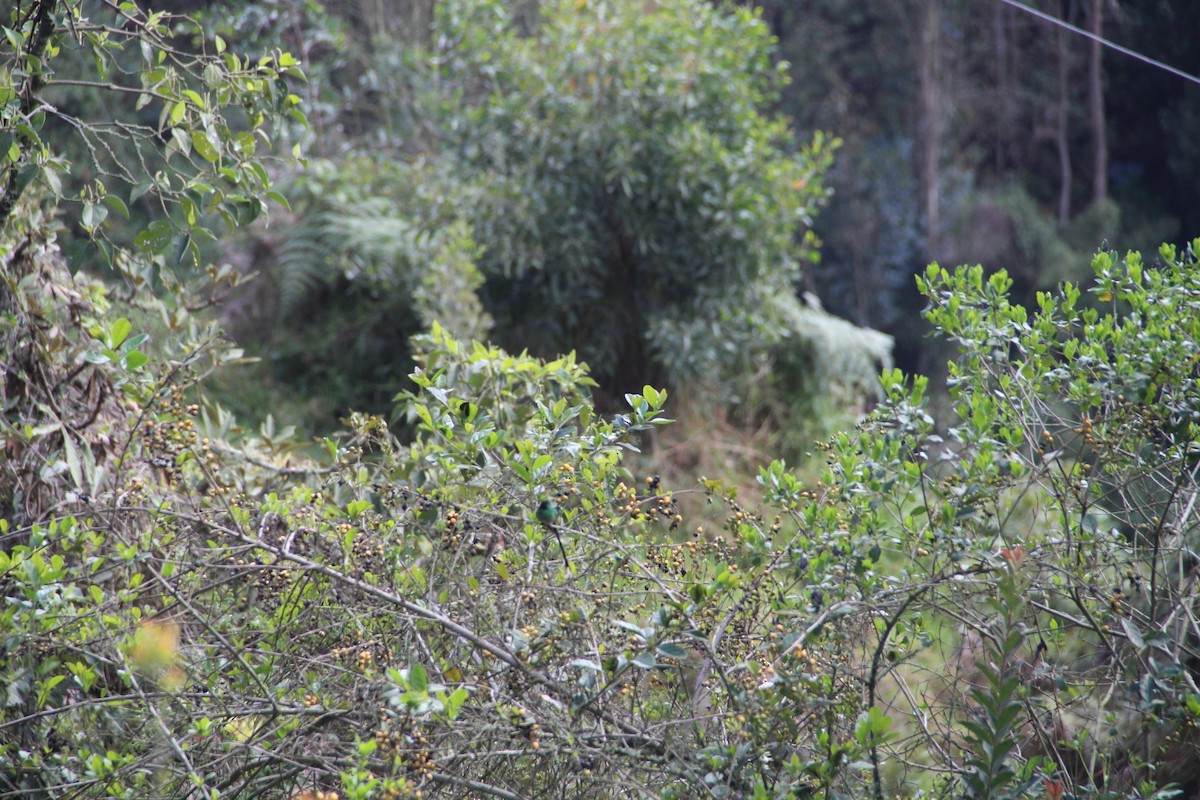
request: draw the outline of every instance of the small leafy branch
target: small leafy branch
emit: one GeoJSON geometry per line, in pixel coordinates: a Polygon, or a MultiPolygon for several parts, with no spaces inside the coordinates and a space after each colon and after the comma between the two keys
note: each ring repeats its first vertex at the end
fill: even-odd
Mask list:
{"type": "Polygon", "coordinates": [[[129,337],[132,327],[128,319],[121,317],[114,321],[102,334],[102,348],[85,352],[84,357],[89,363],[100,365],[105,364],[115,364],[123,370],[130,372],[138,370],[148,362],[149,357],[137,349],[150,338],[148,333],[140,333],[129,337]]]}
{"type": "Polygon", "coordinates": [[[1021,797],[1037,778],[1021,782],[1010,758],[1018,744],[1019,730],[1024,712],[1024,689],[1020,665],[1021,654],[1027,642],[1022,623],[1025,612],[1024,593],[1029,589],[1029,582],[1022,573],[1025,552],[1019,545],[1002,550],[1003,566],[998,572],[995,584],[996,598],[992,601],[995,617],[990,626],[982,632],[984,639],[983,652],[975,666],[983,682],[969,691],[977,710],[962,722],[965,728],[964,747],[967,754],[961,778],[964,796],[976,800],[1011,800],[1021,797]]]}
{"type": "Polygon", "coordinates": [[[128,247],[175,264],[186,258],[198,265],[200,244],[215,238],[214,219],[231,228],[249,223],[266,211],[266,201],[285,202],[272,187],[264,157],[272,146],[267,126],[287,118],[303,126],[305,119],[287,81],[304,79],[299,62],[281,50],[257,58],[232,51],[219,36],[207,41],[199,24],[179,15],[142,10],[135,3],[106,0],[94,5],[78,0],[37,0],[14,4],[3,20],[5,33],[0,48],[0,166],[0,229],[8,225],[20,198],[33,186],[54,201],[78,201],[82,230],[101,244],[95,253],[119,269],[124,263],[118,253],[128,247]],[[114,240],[111,211],[135,225],[133,233],[118,232],[114,240]],[[138,203],[159,213],[148,220],[130,215],[138,203]],[[107,96],[110,104],[88,116],[99,96],[107,96]],[[77,183],[74,175],[90,175],[90,179],[77,183]]]}

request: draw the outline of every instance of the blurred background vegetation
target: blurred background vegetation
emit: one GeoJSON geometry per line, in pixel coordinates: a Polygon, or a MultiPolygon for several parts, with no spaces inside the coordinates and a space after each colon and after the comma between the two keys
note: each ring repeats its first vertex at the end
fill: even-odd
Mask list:
{"type": "MultiPolygon", "coordinates": [[[[261,362],[230,375],[229,403],[253,419],[282,409],[308,433],[329,429],[352,409],[387,412],[412,365],[407,340],[437,318],[453,331],[545,357],[575,349],[600,381],[596,400],[609,409],[646,383],[669,385],[748,430],[786,418],[804,442],[837,407],[859,408],[880,365],[937,374],[947,354],[927,337],[913,278],[930,260],[1008,269],[1020,299],[1087,274],[1091,252],[1100,247],[1149,250],[1196,230],[1200,159],[1188,122],[1200,115],[1200,87],[1003,2],[803,0],[746,5],[748,26],[714,10],[702,23],[671,2],[593,12],[581,4],[276,0],[272,2],[184,2],[177,9],[244,53],[284,46],[302,63],[307,81],[292,83],[309,121],[280,130],[280,141],[298,145],[305,161],[271,165],[272,179],[291,206],[220,246],[197,240],[207,259],[229,262],[239,274],[264,273],[222,308],[224,327],[261,362]]],[[[1029,7],[1195,74],[1200,58],[1179,31],[1200,31],[1200,9],[1182,0],[1146,6],[1102,0],[1051,0],[1029,7]]],[[[101,102],[85,89],[64,88],[72,105],[101,102]]],[[[140,230],[137,204],[128,232],[110,230],[117,241],[140,230]]],[[[88,266],[88,249],[76,248],[74,264],[88,266]]]]}
{"type": "Polygon", "coordinates": [[[1150,798],[1195,791],[1196,740],[1196,441],[1200,436],[1195,273],[1197,212],[1197,84],[1046,21],[1044,14],[1196,73],[1193,2],[889,0],[716,5],[697,0],[179,2],[167,16],[113,0],[30,0],[8,11],[0,55],[1,530],[5,637],[0,795],[50,796],[79,779],[81,795],[142,797],[154,781],[257,797],[266,785],[300,798],[371,797],[386,768],[387,798],[432,789],[459,797],[486,778],[495,797],[543,796],[578,779],[577,797],[607,797],[629,784],[658,792],[659,764],[670,765],[680,796],[858,797],[903,791],[922,796],[1150,798]],[[624,732],[592,741],[582,726],[615,724],[624,732]],[[559,502],[563,529],[531,514],[559,502]],[[496,757],[463,776],[464,754],[496,757]],[[928,262],[983,264],[949,273],[928,262]]]}
{"type": "MultiPolygon", "coordinates": [[[[751,87],[733,49],[664,30],[626,41],[627,33],[547,27],[539,52],[515,52],[504,43],[465,40],[452,29],[479,20],[444,20],[437,28],[434,0],[391,4],[351,0],[325,3],[237,3],[196,8],[226,37],[247,42],[291,37],[304,55],[312,128],[303,134],[305,150],[326,165],[295,178],[297,216],[261,233],[253,268],[278,274],[285,289],[277,307],[236,329],[269,359],[271,383],[284,395],[321,396],[320,412],[333,417],[351,407],[385,408],[414,324],[399,316],[397,285],[419,279],[392,274],[380,285],[378,262],[428,266],[430,247],[447,259],[476,262],[484,282],[480,297],[497,341],[543,355],[577,347],[612,395],[664,379],[711,375],[718,358],[683,318],[690,313],[724,326],[714,333],[751,362],[760,355],[702,295],[659,309],[659,296],[677,297],[701,251],[728,268],[710,279],[721,291],[750,277],[720,252],[722,237],[758,242],[763,258],[798,258],[804,269],[778,272],[837,316],[896,337],[895,360],[906,369],[937,373],[944,356],[925,334],[912,278],[930,261],[1008,268],[1021,298],[1088,273],[1089,253],[1101,246],[1149,250],[1196,229],[1200,159],[1186,123],[1200,112],[1200,87],[1000,2],[968,3],[931,0],[765,2],[760,6],[764,32],[778,39],[770,59],[788,64],[789,81],[760,64],[762,87],[751,87]],[[745,133],[756,127],[737,104],[757,92],[763,110],[791,121],[774,142],[799,156],[822,130],[841,140],[830,170],[799,200],[817,238],[785,244],[788,232],[704,223],[713,240],[672,239],[671,218],[646,188],[670,185],[660,171],[678,169],[662,157],[686,124],[711,125],[716,114],[745,133]],[[596,69],[587,59],[616,59],[599,79],[660,98],[636,110],[622,107],[628,96],[605,98],[579,116],[580,82],[596,69]],[[652,248],[656,281],[621,284],[643,302],[616,296],[610,277],[639,266],[610,251],[633,245],[652,248]],[[415,235],[466,208],[469,229],[450,252],[415,235]],[[408,221],[408,244],[374,242],[367,218],[408,221]],[[689,103],[682,86],[703,75],[729,82],[692,97],[683,122],[663,102],[689,103]],[[514,71],[490,75],[471,59],[489,57],[514,71]],[[616,169],[632,180],[609,208],[616,169]],[[590,141],[605,149],[589,163],[576,150],[590,141]],[[380,373],[379,353],[396,353],[394,373],[380,373]],[[603,212],[638,222],[639,227],[617,230],[603,212]],[[332,230],[331,209],[359,227],[332,230]],[[365,248],[366,252],[333,252],[320,241],[365,248]],[[582,311],[600,305],[607,315],[592,320],[582,311]],[[572,61],[554,47],[588,51],[572,61]],[[383,293],[366,304],[362,292],[383,293]]],[[[1200,58],[1179,31],[1200,31],[1200,9],[1182,0],[1145,5],[1085,0],[1032,3],[1034,8],[1195,74],[1200,58]]],[[[712,174],[683,176],[698,181],[748,181],[697,139],[688,158],[712,166],[712,174]]],[[[517,31],[538,25],[537,3],[510,5],[517,31]]]]}

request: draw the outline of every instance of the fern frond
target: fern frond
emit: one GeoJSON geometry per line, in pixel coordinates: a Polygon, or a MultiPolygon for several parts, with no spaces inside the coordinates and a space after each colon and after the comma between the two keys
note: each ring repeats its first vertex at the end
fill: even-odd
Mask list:
{"type": "Polygon", "coordinates": [[[337,253],[337,244],[340,240],[333,215],[325,210],[301,218],[298,223],[288,234],[277,253],[277,263],[279,270],[280,311],[284,316],[293,311],[301,300],[319,287],[329,285],[339,273],[333,266],[337,253]]]}

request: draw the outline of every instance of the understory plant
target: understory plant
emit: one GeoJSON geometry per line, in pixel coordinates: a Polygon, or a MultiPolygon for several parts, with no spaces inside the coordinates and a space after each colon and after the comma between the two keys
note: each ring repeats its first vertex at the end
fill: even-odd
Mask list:
{"type": "Polygon", "coordinates": [[[5,512],[0,568],[4,589],[0,793],[36,797],[330,796],[660,797],[850,796],[871,729],[860,721],[862,687],[846,644],[858,637],[850,612],[870,594],[874,571],[859,554],[795,538],[795,520],[763,518],[712,483],[705,488],[722,509],[712,530],[682,517],[677,495],[653,477],[630,475],[621,460],[662,417],[667,394],[649,387],[627,397],[627,412],[603,419],[591,407],[587,369],[569,356],[547,362],[454,338],[438,326],[413,342],[421,365],[397,406],[417,435],[403,446],[381,418],[359,414],[314,457],[273,424],[247,432],[204,395],[203,378],[228,346],[206,337],[150,345],[99,284],[66,275],[51,240],[35,249],[2,251],[15,279],[6,283],[6,332],[5,512]],[[74,298],[69,307],[36,303],[50,285],[74,298]]]}
{"type": "Polygon", "coordinates": [[[827,442],[828,470],[818,487],[800,487],[776,464],[762,475],[772,497],[795,505],[805,531],[841,529],[849,541],[874,542],[880,589],[856,610],[869,611],[861,667],[867,706],[879,706],[892,722],[889,741],[871,749],[872,792],[877,799],[898,791],[966,797],[1164,797],[1195,792],[1200,780],[1196,765],[1196,548],[1200,415],[1197,241],[1183,251],[1164,245],[1152,265],[1133,252],[1122,258],[1103,251],[1093,258],[1094,281],[1086,291],[1072,284],[1039,295],[1032,311],[1010,300],[1010,278],[975,267],[948,271],[932,264],[919,281],[930,323],[959,348],[949,371],[949,417],[938,422],[927,411],[926,379],[884,372],[885,403],[855,431],[827,442]]]}
{"type": "Polygon", "coordinates": [[[587,368],[570,355],[547,361],[456,338],[436,323],[412,342],[419,364],[395,404],[413,436],[401,443],[380,416],[352,415],[345,431],[308,447],[272,421],[249,432],[205,394],[208,373],[239,355],[212,330],[178,311],[153,327],[155,299],[132,304],[97,280],[67,273],[50,222],[25,209],[1,241],[0,332],[4,380],[0,509],[0,794],[28,797],[494,797],[839,798],[884,796],[1142,798],[1195,791],[1195,480],[1197,469],[1197,249],[1162,248],[1155,264],[1099,253],[1088,293],[1068,283],[1029,311],[1010,302],[1006,275],[931,267],[921,279],[931,323],[960,347],[950,373],[950,416],[939,423],[927,409],[925,379],[884,372],[882,404],[855,429],[824,442],[825,473],[807,485],[780,460],[760,470],[761,497],[740,496],[714,475],[684,488],[630,472],[624,460],[665,417],[667,393],[647,385],[611,417],[595,412],[587,368]],[[704,518],[683,515],[686,491],[709,501],[704,518]]]}

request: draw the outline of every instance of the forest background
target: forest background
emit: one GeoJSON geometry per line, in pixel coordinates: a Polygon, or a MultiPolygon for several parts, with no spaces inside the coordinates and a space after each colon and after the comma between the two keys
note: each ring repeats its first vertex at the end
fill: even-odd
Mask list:
{"type": "MultiPolygon", "coordinates": [[[[794,150],[823,130],[842,142],[822,181],[832,200],[812,203],[816,240],[799,285],[834,315],[893,336],[897,365],[926,375],[939,372],[946,353],[926,333],[913,278],[928,262],[980,264],[1009,271],[1021,301],[1029,305],[1036,292],[1089,274],[1090,253],[1100,246],[1148,251],[1197,229],[1199,155],[1189,133],[1200,116],[1194,83],[1110,49],[1007,3],[886,2],[877,3],[800,2],[758,5],[777,44],[772,57],[788,63],[790,77],[767,106],[790,121],[794,150]]],[[[320,157],[359,145],[409,158],[432,146],[411,109],[420,71],[404,63],[407,45],[426,41],[433,5],[325,4],[325,15],[249,12],[230,30],[271,40],[289,26],[324,73],[305,87],[316,139],[308,154],[320,157]],[[323,35],[303,36],[306,26],[323,35]]],[[[1163,3],[1152,8],[1081,0],[1032,8],[1194,75],[1199,67],[1188,34],[1200,30],[1200,12],[1186,3],[1163,3]]],[[[301,319],[310,339],[254,332],[268,343],[286,380],[308,380],[302,363],[328,351],[338,356],[374,345],[379,353],[403,351],[402,337],[371,336],[372,345],[357,342],[326,303],[299,310],[299,286],[315,279],[282,255],[284,293],[276,320],[301,319]]],[[[327,417],[349,407],[383,408],[405,369],[397,362],[394,375],[341,377],[355,387],[300,393],[325,397],[327,417]]],[[[550,355],[527,329],[506,344],[550,355]]],[[[639,376],[622,381],[621,391],[640,387],[639,376]]],[[[363,353],[362,364],[386,361],[363,353]]]]}
{"type": "Polygon", "coordinates": [[[111,0],[29,0],[6,12],[0,67],[3,449],[0,477],[0,797],[864,797],[1168,797],[1200,791],[1196,499],[1200,429],[1197,196],[1200,9],[1187,2],[812,2],[720,7],[699,2],[185,2],[164,13],[111,0]],[[1087,31],[1174,67],[1105,49],[1087,31]]]}

